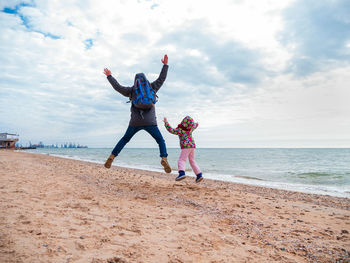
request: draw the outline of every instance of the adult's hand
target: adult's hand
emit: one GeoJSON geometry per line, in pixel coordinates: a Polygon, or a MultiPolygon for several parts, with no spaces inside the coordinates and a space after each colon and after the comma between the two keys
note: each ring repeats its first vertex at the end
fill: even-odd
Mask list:
{"type": "Polygon", "coordinates": [[[165,54],[163,59],[161,60],[164,65],[167,65],[168,63],[168,58],[167,54],[165,54]]]}
{"type": "Polygon", "coordinates": [[[107,68],[104,69],[104,73],[107,77],[108,76],[112,74],[110,70],[107,68]]]}

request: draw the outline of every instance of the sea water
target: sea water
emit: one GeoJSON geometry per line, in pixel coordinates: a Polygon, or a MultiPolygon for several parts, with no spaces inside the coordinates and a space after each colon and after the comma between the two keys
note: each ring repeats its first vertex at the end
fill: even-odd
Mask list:
{"type": "MultiPolygon", "coordinates": [[[[204,178],[214,179],[269,187],[311,193],[324,194],[350,198],[350,148],[325,149],[315,148],[311,149],[301,148],[255,148],[197,148],[195,153],[197,162],[202,171],[204,178]]],[[[124,148],[113,164],[125,167],[142,169],[154,171],[163,171],[160,161],[159,150],[152,148],[124,148]]],[[[31,152],[51,155],[103,164],[113,149],[105,148],[39,148],[34,150],[26,150],[31,152]]],[[[177,172],[177,160],[180,153],[180,149],[169,148],[168,153],[168,159],[175,175],[177,172]]],[[[195,176],[187,162],[186,173],[191,176],[195,176]]]]}

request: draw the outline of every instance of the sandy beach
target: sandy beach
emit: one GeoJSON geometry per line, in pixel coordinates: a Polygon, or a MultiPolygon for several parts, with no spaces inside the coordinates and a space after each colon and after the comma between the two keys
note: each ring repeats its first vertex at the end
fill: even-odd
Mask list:
{"type": "Polygon", "coordinates": [[[138,262],[329,262],[350,262],[350,199],[300,193],[211,180],[205,180],[197,185],[192,177],[178,183],[174,181],[175,175],[148,171],[115,167],[106,170],[103,165],[49,156],[2,150],[0,154],[0,262],[89,262],[93,263],[138,262]]]}

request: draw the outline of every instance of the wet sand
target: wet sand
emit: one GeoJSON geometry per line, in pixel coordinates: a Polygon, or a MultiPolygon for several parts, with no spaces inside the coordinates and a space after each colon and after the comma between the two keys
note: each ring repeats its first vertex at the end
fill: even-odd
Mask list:
{"type": "Polygon", "coordinates": [[[180,182],[174,182],[175,176],[157,172],[115,167],[108,169],[98,164],[72,160],[49,156],[0,150],[0,262],[85,262],[97,263],[134,262],[317,262],[350,262],[350,199],[300,193],[212,180],[206,180],[197,185],[192,177],[180,182]]]}

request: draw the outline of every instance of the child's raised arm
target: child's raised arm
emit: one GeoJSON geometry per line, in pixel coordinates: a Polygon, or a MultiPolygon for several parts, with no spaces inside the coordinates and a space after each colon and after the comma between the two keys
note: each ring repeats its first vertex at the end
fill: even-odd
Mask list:
{"type": "Polygon", "coordinates": [[[192,129],[193,130],[194,130],[198,127],[198,123],[195,123],[192,129]]]}
{"type": "Polygon", "coordinates": [[[179,135],[179,133],[178,129],[176,129],[172,128],[168,122],[166,117],[163,118],[165,119],[163,119],[165,127],[167,130],[169,132],[176,135],[179,135]]]}

